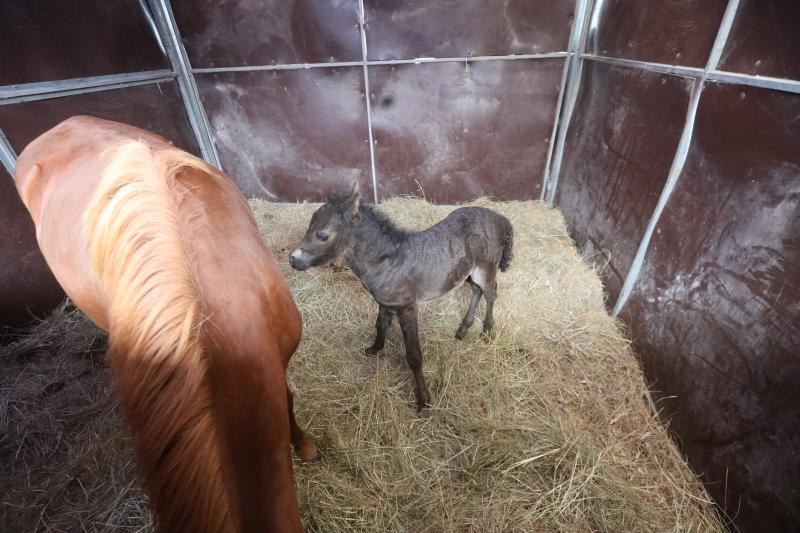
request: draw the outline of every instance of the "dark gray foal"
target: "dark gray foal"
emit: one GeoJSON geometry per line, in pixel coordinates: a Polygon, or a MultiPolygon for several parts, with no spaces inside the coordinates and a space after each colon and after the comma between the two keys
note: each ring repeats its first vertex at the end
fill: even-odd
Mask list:
{"type": "Polygon", "coordinates": [[[301,243],[289,256],[290,265],[298,271],[325,264],[344,256],[351,268],[379,305],[375,341],[365,352],[370,355],[377,354],[384,346],[387,331],[394,313],[398,316],[404,339],[407,361],[415,377],[418,411],[427,406],[430,396],[422,371],[422,357],[418,335],[418,302],[441,296],[466,281],[471,285],[473,292],[469,307],[455,335],[456,339],[463,339],[472,324],[481,295],[486,298],[486,314],[483,324],[483,334],[490,335],[493,327],[493,307],[496,297],[496,273],[507,269],[512,258],[513,228],[508,219],[488,209],[479,207],[464,207],[456,209],[440,222],[426,230],[419,232],[401,230],[371,205],[360,205],[358,193],[354,190],[351,194],[335,195],[313,214],[307,233],[301,243]]]}

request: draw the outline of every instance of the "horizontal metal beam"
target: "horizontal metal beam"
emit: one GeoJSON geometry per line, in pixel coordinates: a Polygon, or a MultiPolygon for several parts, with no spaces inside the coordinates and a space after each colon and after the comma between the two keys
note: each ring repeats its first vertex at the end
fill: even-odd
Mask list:
{"type": "Polygon", "coordinates": [[[729,72],[713,69],[706,71],[702,68],[681,66],[593,55],[589,54],[581,54],[582,59],[623,67],[650,71],[660,73],[689,77],[697,79],[703,78],[707,81],[741,85],[770,89],[791,93],[800,94],[800,81],[795,80],[729,72]]]}
{"type": "Polygon", "coordinates": [[[311,63],[275,65],[266,65],[208,68],[192,68],[192,74],[199,74],[228,73],[237,72],[275,71],[284,70],[301,70],[317,68],[325,68],[362,67],[362,61],[353,61],[351,62],[311,63]]]}
{"type": "Polygon", "coordinates": [[[775,90],[792,93],[800,94],[800,81],[785,79],[741,74],[715,70],[708,72],[706,79],[709,81],[742,85],[775,90]]]}
{"type": "Polygon", "coordinates": [[[596,55],[584,53],[580,55],[582,59],[587,60],[610,64],[616,66],[651,71],[661,73],[699,78],[703,75],[704,69],[702,68],[688,67],[650,62],[617,58],[596,55]]]}
{"type": "Polygon", "coordinates": [[[324,68],[360,67],[365,64],[369,66],[401,65],[408,64],[443,63],[465,63],[502,60],[502,61],[540,59],[563,58],[572,55],[568,52],[552,52],[554,53],[481,56],[447,57],[443,58],[423,57],[408,59],[351,61],[343,62],[284,64],[205,68],[193,68],[191,72],[199,74],[237,72],[297,70],[324,68]]]}
{"type": "Polygon", "coordinates": [[[173,78],[177,75],[170,70],[159,70],[109,75],[30,83],[0,86],[0,101],[27,97],[61,93],[67,91],[79,91],[83,89],[95,89],[107,87],[116,87],[145,82],[153,83],[167,79],[173,78]]]}
{"type": "Polygon", "coordinates": [[[148,85],[155,84],[162,82],[170,82],[174,80],[173,76],[158,78],[152,80],[135,82],[129,82],[78,89],[73,89],[47,93],[36,94],[14,98],[0,99],[0,106],[5,105],[15,104],[32,101],[43,100],[97,92],[148,85]]]}

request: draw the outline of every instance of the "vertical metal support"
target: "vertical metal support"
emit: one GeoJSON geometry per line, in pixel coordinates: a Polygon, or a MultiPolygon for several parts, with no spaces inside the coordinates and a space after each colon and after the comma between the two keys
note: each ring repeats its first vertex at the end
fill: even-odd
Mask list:
{"type": "MultiPolygon", "coordinates": [[[[554,121],[550,136],[545,167],[541,185],[540,200],[544,200],[551,170],[551,165],[557,138],[563,103],[566,91],[571,56],[567,55],[564,59],[564,63],[557,104],[554,117],[554,121]]],[[[575,32],[575,25],[571,31],[575,32]]],[[[584,0],[578,0],[579,2],[584,0]]]]}
{"type": "Polygon", "coordinates": [[[2,130],[0,128],[0,162],[12,177],[14,177],[14,172],[17,156],[13,148],[2,130]]]}
{"type": "Polygon", "coordinates": [[[696,115],[700,99],[708,73],[717,67],[739,5],[739,0],[730,0],[727,6],[705,68],[701,77],[695,80],[687,112],[685,124],[681,136],[667,179],[644,235],[641,240],[632,264],[628,272],[619,296],[613,311],[613,316],[618,316],[628,301],[641,271],[646,253],[659,220],[681,174],[687,157],[692,138],[696,115]]]}
{"type": "Polygon", "coordinates": [[[567,67],[566,83],[562,91],[563,104],[560,109],[561,116],[557,116],[558,125],[552,160],[548,162],[548,167],[542,189],[541,199],[553,204],[557,186],[564,150],[567,131],[578,95],[582,73],[583,60],[581,54],[584,48],[587,24],[590,18],[587,14],[591,11],[590,0],[577,0],[576,13],[568,50],[570,54],[567,67]]]}
{"type": "Polygon", "coordinates": [[[143,13],[162,53],[162,54],[167,55],[161,36],[155,22],[151,11],[147,3],[147,0],[138,0],[143,13]]]}
{"type": "Polygon", "coordinates": [[[197,89],[187,54],[181,41],[179,32],[169,0],[148,0],[155,16],[154,20],[160,34],[169,59],[177,76],[179,86],[191,127],[197,139],[203,158],[210,164],[221,169],[218,153],[214,144],[210,126],[197,89]]]}
{"type": "Polygon", "coordinates": [[[363,71],[368,130],[368,139],[370,155],[371,175],[373,185],[374,199],[376,205],[378,202],[377,177],[375,159],[375,142],[373,138],[372,119],[368,65],[368,60],[366,34],[366,24],[364,3],[363,0],[359,0],[359,29],[361,41],[362,63],[363,71]]]}

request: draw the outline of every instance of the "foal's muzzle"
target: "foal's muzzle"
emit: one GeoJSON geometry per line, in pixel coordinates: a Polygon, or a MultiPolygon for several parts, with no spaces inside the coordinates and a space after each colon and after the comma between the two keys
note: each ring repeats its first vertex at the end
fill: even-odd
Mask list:
{"type": "Polygon", "coordinates": [[[298,248],[290,254],[288,259],[291,267],[299,271],[303,271],[309,268],[309,262],[302,258],[302,253],[298,248]]]}

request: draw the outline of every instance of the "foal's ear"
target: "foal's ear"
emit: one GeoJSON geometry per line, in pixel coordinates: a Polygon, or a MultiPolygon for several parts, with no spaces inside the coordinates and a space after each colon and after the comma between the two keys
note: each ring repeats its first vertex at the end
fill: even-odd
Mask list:
{"type": "Polygon", "coordinates": [[[354,183],[353,188],[342,206],[342,210],[345,215],[349,217],[354,217],[358,216],[358,212],[360,203],[360,196],[354,183]]]}

